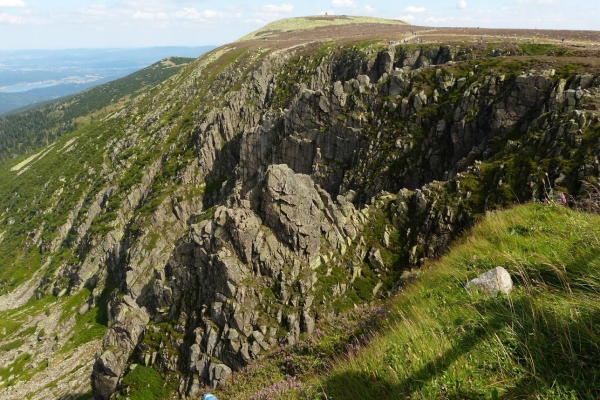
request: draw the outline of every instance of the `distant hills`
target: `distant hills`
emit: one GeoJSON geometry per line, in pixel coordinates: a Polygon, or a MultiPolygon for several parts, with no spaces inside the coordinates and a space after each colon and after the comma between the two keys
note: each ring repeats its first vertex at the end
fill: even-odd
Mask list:
{"type": "Polygon", "coordinates": [[[113,103],[122,106],[133,96],[141,94],[179,72],[181,68],[189,64],[194,58],[169,57],[141,70],[124,77],[92,88],[82,93],[52,101],[15,112],[0,118],[0,161],[31,151],[51,143],[58,138],[79,128],[96,118],[104,117],[110,110],[104,109],[113,103]]]}
{"type": "Polygon", "coordinates": [[[195,58],[212,49],[213,45],[201,47],[160,47],[133,49],[87,49],[0,51],[0,115],[29,105],[80,92],[94,86],[120,78],[146,67],[164,58],[174,56],[188,58],[195,58]]]}

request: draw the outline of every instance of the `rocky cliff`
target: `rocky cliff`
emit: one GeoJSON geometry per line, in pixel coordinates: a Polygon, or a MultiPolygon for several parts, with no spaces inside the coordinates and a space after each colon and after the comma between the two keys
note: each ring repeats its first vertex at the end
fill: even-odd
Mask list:
{"type": "Polygon", "coordinates": [[[27,226],[26,245],[52,258],[30,284],[39,299],[86,293],[79,315],[105,305],[108,328],[98,345],[90,381],[97,399],[128,391],[125,377],[139,365],[153,367],[179,394],[193,397],[204,383],[213,386],[281,344],[293,344],[304,333],[311,334],[320,317],[387,295],[402,285],[401,273],[443,253],[449,244],[486,212],[520,201],[553,199],[556,193],[582,194],[581,181],[595,182],[600,172],[598,158],[600,121],[595,111],[600,100],[600,78],[581,67],[550,66],[523,59],[479,58],[474,49],[464,45],[346,45],[341,47],[311,43],[281,49],[250,47],[237,43],[213,51],[143,97],[139,97],[85,132],[56,146],[57,154],[85,141],[98,155],[79,161],[76,175],[51,177],[38,202],[28,206],[31,211],[19,221],[11,220],[11,202],[4,200],[4,227],[27,226]],[[39,220],[45,206],[61,217],[56,220],[39,220]]]}
{"type": "MultiPolygon", "coordinates": [[[[334,303],[343,297],[368,302],[384,284],[389,291],[399,270],[419,266],[425,258],[437,257],[457,235],[483,212],[519,200],[541,199],[558,184],[576,192],[578,180],[599,174],[589,145],[580,146],[587,128],[598,124],[598,116],[583,110],[597,98],[599,81],[592,74],[560,79],[553,70],[492,72],[462,67],[450,48],[443,46],[427,50],[396,48],[359,50],[352,47],[328,51],[321,57],[297,55],[301,50],[284,50],[264,57],[247,75],[238,91],[228,92],[194,130],[198,174],[219,183],[213,193],[204,196],[203,204],[211,210],[192,221],[167,259],[150,272],[130,263],[126,282],[135,281],[135,286],[123,285],[120,289],[127,297],[111,307],[128,307],[132,319],[116,320],[104,340],[106,350],[96,363],[93,378],[97,393],[112,393],[130,362],[156,366],[160,372],[181,371],[187,377],[179,387],[181,393],[193,395],[202,382],[214,385],[280,343],[293,343],[303,331],[310,334],[319,316],[336,309],[334,303]],[[567,165],[550,166],[563,154],[589,162],[588,168],[566,171],[567,165]],[[365,240],[368,224],[387,225],[379,242],[365,240]],[[118,331],[133,332],[132,340],[122,343],[114,338],[118,331]],[[162,323],[174,327],[175,333],[165,333],[162,323]],[[336,268],[334,284],[328,279],[336,268]],[[399,255],[391,266],[392,253],[399,255]],[[151,333],[142,340],[144,329],[151,333]]],[[[235,67],[223,71],[223,80],[237,81],[235,67]]]]}

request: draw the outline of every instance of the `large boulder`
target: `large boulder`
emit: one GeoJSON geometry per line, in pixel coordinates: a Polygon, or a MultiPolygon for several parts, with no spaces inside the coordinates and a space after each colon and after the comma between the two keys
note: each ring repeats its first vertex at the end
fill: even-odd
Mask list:
{"type": "Polygon", "coordinates": [[[107,350],[97,359],[94,368],[94,372],[92,375],[92,385],[96,399],[109,399],[112,394],[117,389],[120,377],[124,370],[126,365],[126,357],[117,357],[112,351],[107,350]]]}
{"type": "Polygon", "coordinates": [[[513,284],[510,274],[502,267],[497,267],[468,282],[466,287],[469,288],[474,286],[486,292],[493,293],[502,292],[507,294],[512,290],[513,284]]]}
{"type": "Polygon", "coordinates": [[[265,224],[272,229],[281,241],[287,243],[294,251],[304,255],[308,258],[319,251],[320,239],[323,203],[310,177],[302,174],[295,174],[293,170],[283,163],[282,165],[272,165],[267,169],[262,201],[262,208],[265,224]]]}
{"type": "Polygon", "coordinates": [[[209,370],[209,379],[211,388],[216,388],[220,383],[230,377],[232,373],[232,371],[227,365],[215,363],[211,363],[209,370]]]}

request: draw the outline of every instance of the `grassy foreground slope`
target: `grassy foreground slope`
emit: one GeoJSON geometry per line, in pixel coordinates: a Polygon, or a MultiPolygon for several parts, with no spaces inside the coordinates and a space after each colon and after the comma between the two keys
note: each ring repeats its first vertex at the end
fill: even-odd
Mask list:
{"type": "MultiPolygon", "coordinates": [[[[376,331],[364,347],[337,347],[322,345],[333,342],[331,336],[315,342],[309,368],[300,346],[278,357],[279,371],[267,371],[254,367],[220,392],[221,398],[295,398],[354,399],[507,398],[596,398],[600,393],[600,229],[600,217],[575,211],[560,206],[535,203],[490,215],[478,225],[442,259],[423,268],[399,295],[389,301],[385,318],[372,325],[376,331]],[[511,273],[515,286],[510,295],[488,295],[463,289],[467,281],[496,266],[503,266],[511,273]],[[246,388],[249,382],[255,390],[254,395],[243,395],[237,391],[246,388]],[[294,371],[302,371],[296,378],[285,377],[294,371]],[[327,358],[337,359],[330,368],[327,358]],[[280,382],[271,377],[279,372],[280,382]]],[[[352,315],[339,323],[353,324],[352,315]]]]}
{"type": "Polygon", "coordinates": [[[491,216],[473,230],[472,234],[450,252],[448,256],[419,273],[419,278],[393,304],[396,321],[388,331],[375,338],[367,348],[336,367],[332,375],[321,382],[330,398],[397,398],[399,393],[414,398],[483,398],[497,391],[501,398],[529,397],[550,398],[597,398],[600,388],[600,218],[559,207],[531,204],[491,216]],[[516,284],[515,290],[508,296],[488,296],[466,291],[463,286],[468,280],[496,266],[503,266],[510,272],[516,284]]]}

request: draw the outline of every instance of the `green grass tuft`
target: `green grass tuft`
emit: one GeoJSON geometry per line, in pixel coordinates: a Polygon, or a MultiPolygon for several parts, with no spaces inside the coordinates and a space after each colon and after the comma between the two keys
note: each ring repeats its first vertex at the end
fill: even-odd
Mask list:
{"type": "Polygon", "coordinates": [[[123,386],[130,388],[130,394],[126,397],[132,400],[143,400],[162,399],[167,397],[172,392],[173,388],[165,384],[165,381],[159,372],[151,367],[138,365],[134,370],[127,374],[123,381],[123,386]]]}

